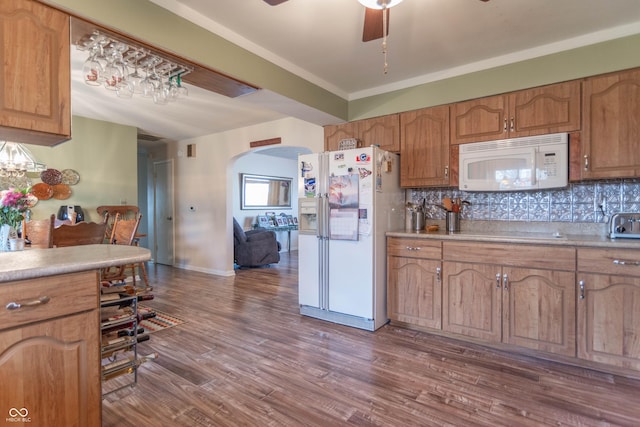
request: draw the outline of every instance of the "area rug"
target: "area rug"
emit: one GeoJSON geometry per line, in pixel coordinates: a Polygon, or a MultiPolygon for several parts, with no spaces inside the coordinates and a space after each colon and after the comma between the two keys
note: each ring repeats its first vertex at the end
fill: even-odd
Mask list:
{"type": "Polygon", "coordinates": [[[142,320],[139,324],[139,327],[144,328],[144,332],[145,334],[157,332],[166,329],[185,323],[187,323],[184,320],[167,314],[152,308],[145,307],[143,306],[139,306],[139,311],[144,311],[148,310],[156,312],[156,316],[152,318],[142,320]]]}

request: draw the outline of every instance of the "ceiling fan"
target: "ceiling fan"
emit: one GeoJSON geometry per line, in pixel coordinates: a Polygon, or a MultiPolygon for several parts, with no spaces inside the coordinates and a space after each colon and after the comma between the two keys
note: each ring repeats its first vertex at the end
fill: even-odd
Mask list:
{"type": "MultiPolygon", "coordinates": [[[[362,42],[365,42],[381,38],[389,33],[389,15],[391,7],[401,2],[403,0],[357,0],[365,6],[365,13],[362,42]],[[386,26],[386,28],[386,34],[383,34],[383,27],[386,26]],[[386,14],[386,25],[384,22],[385,20],[383,14],[386,14]]],[[[289,0],[264,0],[268,5],[276,6],[289,0]]],[[[479,0],[483,2],[487,2],[490,0],[479,0]]]]}

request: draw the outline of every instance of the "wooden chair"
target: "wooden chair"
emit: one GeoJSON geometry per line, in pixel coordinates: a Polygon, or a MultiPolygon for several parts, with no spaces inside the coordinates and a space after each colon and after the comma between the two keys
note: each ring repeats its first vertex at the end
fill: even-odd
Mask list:
{"type": "MultiPolygon", "coordinates": [[[[134,218],[129,219],[121,217],[119,213],[116,213],[112,228],[112,231],[108,239],[109,243],[119,245],[128,245],[130,246],[135,244],[137,231],[142,215],[138,213],[134,218]]],[[[101,280],[105,282],[124,281],[128,275],[127,272],[131,270],[131,274],[134,287],[136,283],[136,264],[125,264],[127,265],[115,266],[106,268],[101,271],[101,280]]]]}
{"type": "Polygon", "coordinates": [[[63,224],[56,228],[54,226],[52,233],[52,247],[63,247],[80,245],[101,244],[105,242],[105,231],[107,226],[106,222],[99,223],[91,222],[81,222],[76,224],[63,224]]]}
{"type": "Polygon", "coordinates": [[[22,229],[23,236],[30,242],[30,247],[35,248],[49,248],[53,247],[52,242],[52,236],[55,220],[55,214],[51,214],[50,218],[42,220],[33,220],[29,221],[23,220],[22,229]]]}
{"type": "MultiPolygon", "coordinates": [[[[120,220],[127,219],[142,218],[139,207],[134,205],[104,205],[96,208],[96,210],[100,216],[108,216],[109,220],[109,224],[107,230],[107,235],[110,241],[113,233],[113,226],[116,221],[116,215],[120,220]]],[[[137,265],[137,267],[146,286],[149,287],[149,283],[145,263],[140,261],[137,265]]],[[[145,235],[136,234],[132,243],[134,245],[138,245],[138,239],[145,235]]],[[[136,276],[134,270],[133,279],[135,285],[136,276]]]]}
{"type": "Polygon", "coordinates": [[[113,233],[113,226],[116,220],[116,217],[120,219],[134,219],[141,213],[138,207],[134,205],[104,205],[96,208],[96,210],[101,217],[106,218],[104,221],[108,223],[107,230],[107,238],[113,233]]]}

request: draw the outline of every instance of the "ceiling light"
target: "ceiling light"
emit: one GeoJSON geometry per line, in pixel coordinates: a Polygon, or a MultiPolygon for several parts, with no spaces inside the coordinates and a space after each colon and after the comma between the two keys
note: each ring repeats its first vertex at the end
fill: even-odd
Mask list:
{"type": "Polygon", "coordinates": [[[45,170],[47,166],[42,163],[37,162],[29,150],[21,144],[14,142],[4,141],[0,147],[0,176],[5,177],[20,177],[24,176],[26,172],[41,172],[45,170]]]}
{"type": "Polygon", "coordinates": [[[400,3],[403,0],[358,0],[361,4],[368,8],[373,9],[381,9],[390,8],[400,3]]]}

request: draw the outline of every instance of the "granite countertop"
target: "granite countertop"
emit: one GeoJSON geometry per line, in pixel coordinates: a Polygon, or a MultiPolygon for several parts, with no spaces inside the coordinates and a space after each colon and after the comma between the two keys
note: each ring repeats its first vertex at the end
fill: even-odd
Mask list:
{"type": "Polygon", "coordinates": [[[148,261],[152,257],[148,249],[132,246],[99,244],[49,249],[27,249],[23,251],[11,252],[0,252],[0,283],[17,280],[21,280],[98,269],[111,266],[148,261]]]}
{"type": "MultiPolygon", "coordinates": [[[[423,231],[412,231],[400,230],[387,232],[386,236],[397,237],[466,241],[531,244],[562,245],[580,247],[592,247],[630,249],[640,249],[640,239],[630,238],[621,238],[613,239],[609,238],[606,232],[606,225],[570,225],[550,223],[526,224],[527,231],[518,230],[518,224],[499,224],[487,221],[463,225],[460,232],[450,233],[443,231],[445,226],[441,225],[439,231],[433,232],[423,231]]],[[[524,228],[525,224],[519,227],[524,228]]]]}

